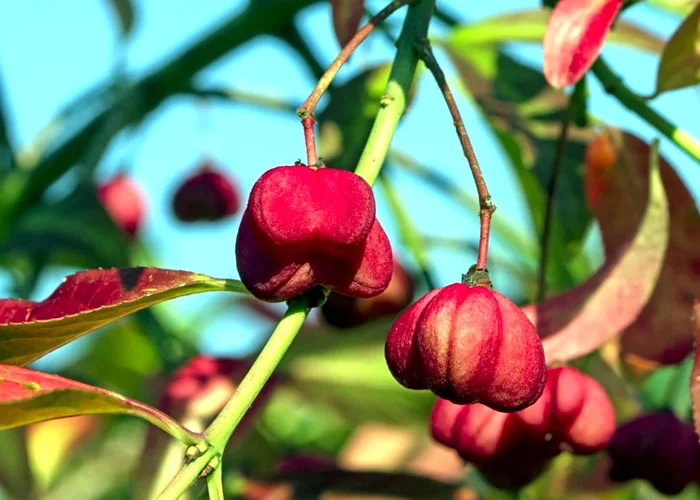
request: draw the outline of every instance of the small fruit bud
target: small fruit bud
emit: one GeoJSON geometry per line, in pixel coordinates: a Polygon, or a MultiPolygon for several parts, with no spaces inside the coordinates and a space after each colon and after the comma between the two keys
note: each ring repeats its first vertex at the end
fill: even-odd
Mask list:
{"type": "Polygon", "coordinates": [[[516,411],[533,404],[542,393],[547,378],[543,349],[535,328],[519,308],[503,295],[483,287],[458,283],[431,291],[404,312],[393,325],[386,342],[385,354],[390,371],[401,384],[410,389],[429,389],[439,396],[457,404],[480,403],[501,411],[516,411]]]}
{"type": "Polygon", "coordinates": [[[385,291],[391,279],[393,258],[388,238],[375,216],[375,202],[372,190],[368,183],[354,173],[325,167],[316,169],[301,165],[276,167],[268,171],[255,183],[241,221],[236,243],[237,267],[242,281],[255,297],[271,302],[285,301],[306,292],[317,285],[323,285],[341,294],[356,297],[373,297],[385,291]]]}
{"type": "Polygon", "coordinates": [[[120,174],[98,187],[97,194],[106,211],[118,226],[131,238],[135,237],[140,227],[145,214],[146,209],[144,201],[145,197],[141,189],[134,181],[124,174],[120,174]]]}
{"type": "Polygon", "coordinates": [[[173,199],[173,209],[176,217],[183,222],[208,221],[217,221],[233,215],[240,210],[240,198],[235,183],[211,163],[206,163],[200,169],[184,181],[177,190],[173,199]]]}

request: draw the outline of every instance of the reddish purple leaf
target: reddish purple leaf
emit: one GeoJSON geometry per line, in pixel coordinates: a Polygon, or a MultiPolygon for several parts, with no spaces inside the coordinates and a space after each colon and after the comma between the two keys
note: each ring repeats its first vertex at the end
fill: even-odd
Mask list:
{"type": "Polygon", "coordinates": [[[364,0],[331,0],[332,16],[334,31],[341,47],[347,44],[357,31],[364,13],[364,0]]]}
{"type": "Polygon", "coordinates": [[[537,304],[525,306],[524,311],[536,327],[543,341],[547,363],[571,360],[591,352],[619,334],[634,321],[651,296],[660,273],[667,246],[669,230],[668,206],[658,167],[651,169],[648,201],[645,213],[636,232],[616,254],[609,257],[601,268],[583,284],[563,294],[551,298],[537,304]]]}
{"type": "Polygon", "coordinates": [[[690,384],[691,384],[691,395],[694,425],[696,434],[700,437],[700,298],[697,298],[694,303],[692,319],[692,324],[695,348],[695,352],[690,384]]]}
{"type": "Polygon", "coordinates": [[[243,285],[236,281],[220,279],[184,271],[137,267],[90,270],[69,276],[48,298],[40,302],[10,299],[0,300],[0,363],[20,366],[28,364],[61,346],[83,335],[141,309],[178,297],[211,291],[231,291],[247,293],[243,285]]]}
{"type": "Polygon", "coordinates": [[[8,429],[57,418],[93,414],[131,414],[144,419],[187,444],[194,444],[196,437],[191,432],[181,426],[169,416],[145,404],[132,400],[113,392],[54,375],[14,366],[0,365],[0,430],[8,429]]]}
{"type": "MultiPolygon", "coordinates": [[[[669,200],[670,226],[670,238],[661,274],[651,298],[637,318],[623,333],[621,339],[622,354],[626,362],[643,371],[659,363],[674,364],[685,358],[692,351],[692,334],[688,319],[691,313],[693,298],[700,295],[700,215],[693,197],[670,163],[660,157],[660,175],[669,200]]],[[[644,213],[645,193],[649,182],[647,165],[650,152],[648,144],[632,134],[608,127],[589,145],[586,164],[586,187],[589,194],[588,204],[599,225],[606,255],[611,256],[634,232],[644,213]]]]}
{"type": "Polygon", "coordinates": [[[560,0],[552,11],[543,42],[544,54],[544,74],[549,84],[556,88],[562,88],[577,82],[593,64],[597,58],[613,22],[622,5],[623,0],[560,0]]]}

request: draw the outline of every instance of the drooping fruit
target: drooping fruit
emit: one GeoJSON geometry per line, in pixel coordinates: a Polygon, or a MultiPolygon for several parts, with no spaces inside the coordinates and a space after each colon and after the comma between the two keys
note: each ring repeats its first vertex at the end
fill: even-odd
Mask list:
{"type": "Polygon", "coordinates": [[[354,173],[330,168],[312,168],[302,165],[275,167],[264,174],[254,185],[241,221],[236,243],[236,261],[241,280],[256,298],[272,302],[288,300],[305,292],[317,285],[323,285],[341,294],[356,297],[370,297],[378,295],[386,289],[391,279],[393,263],[392,253],[388,238],[376,217],[374,195],[368,183],[354,173]]]}
{"type": "Polygon", "coordinates": [[[504,296],[485,287],[456,283],[430,292],[405,311],[394,324],[388,336],[385,348],[386,359],[390,370],[399,383],[410,389],[429,389],[439,396],[457,404],[480,403],[501,411],[516,411],[535,403],[545,387],[546,371],[543,349],[535,328],[517,306],[504,296]]]}
{"type": "Polygon", "coordinates": [[[360,298],[344,296],[334,292],[330,294],[321,309],[324,318],[329,324],[338,328],[351,328],[384,316],[390,316],[398,313],[410,304],[414,293],[414,286],[411,277],[397,260],[394,260],[392,278],[387,288],[377,296],[368,298],[360,298]]]}
{"type": "Polygon", "coordinates": [[[578,455],[590,455],[606,447],[612,437],[615,429],[615,413],[607,394],[597,381],[568,366],[549,369],[546,386],[541,397],[532,405],[520,411],[507,413],[496,411],[482,404],[458,405],[440,398],[433,409],[431,420],[431,431],[435,440],[456,450],[464,460],[472,463],[497,487],[509,489],[522,487],[537,477],[546,467],[551,459],[566,450],[578,455]]]}
{"type": "Polygon", "coordinates": [[[599,55],[606,37],[623,3],[623,0],[560,0],[553,9],[543,41],[544,57],[544,75],[548,83],[557,88],[562,88],[577,82],[593,64],[599,55]]]}
{"type": "Polygon", "coordinates": [[[135,237],[140,227],[146,211],[145,196],[140,187],[129,177],[125,174],[118,174],[110,180],[98,187],[97,192],[99,198],[105,209],[118,227],[119,227],[131,238],[135,237]]]}
{"type": "Polygon", "coordinates": [[[206,162],[180,185],[173,198],[173,210],[176,217],[183,222],[210,221],[217,221],[236,214],[240,208],[240,196],[233,180],[211,162],[206,162]]]}
{"type": "Polygon", "coordinates": [[[683,490],[697,477],[700,464],[700,446],[693,427],[681,421],[671,412],[662,411],[647,414],[630,421],[618,428],[607,449],[612,462],[610,477],[613,481],[627,481],[633,479],[643,479],[648,481],[660,492],[667,495],[675,495],[683,490]]]}

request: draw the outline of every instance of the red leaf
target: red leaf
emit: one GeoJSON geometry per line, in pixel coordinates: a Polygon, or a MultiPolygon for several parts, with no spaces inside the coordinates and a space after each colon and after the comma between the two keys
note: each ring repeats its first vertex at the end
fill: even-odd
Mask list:
{"type": "Polygon", "coordinates": [[[357,31],[364,13],[364,0],[331,0],[332,16],[334,30],[341,47],[347,44],[357,31]]]}
{"type": "Polygon", "coordinates": [[[552,11],[543,42],[544,54],[544,75],[550,85],[559,89],[577,82],[596,60],[601,50],[606,37],[616,16],[622,6],[623,0],[560,0],[552,11]]]}
{"type": "Polygon", "coordinates": [[[634,321],[650,297],[660,273],[668,241],[669,223],[668,207],[658,168],[653,168],[649,175],[651,179],[646,210],[636,232],[616,254],[609,256],[604,265],[584,283],[565,293],[551,298],[537,304],[525,306],[523,310],[535,325],[543,341],[547,363],[570,360],[591,352],[619,334],[634,321]]]}
{"type": "MultiPolygon", "coordinates": [[[[700,295],[700,215],[692,196],[670,164],[661,157],[659,164],[662,181],[669,200],[670,226],[670,238],[661,274],[651,298],[635,321],[624,332],[621,339],[622,353],[626,360],[636,365],[673,364],[685,358],[692,349],[692,334],[688,319],[691,313],[693,298],[700,295]]],[[[589,145],[587,164],[587,191],[597,191],[597,195],[590,199],[589,207],[598,221],[607,257],[613,255],[633,233],[643,215],[645,199],[644,193],[648,185],[647,165],[650,149],[649,145],[633,135],[619,130],[608,128],[589,145]],[[595,151],[606,151],[602,155],[595,151]]]]}
{"type": "Polygon", "coordinates": [[[697,298],[693,306],[692,325],[694,337],[695,352],[690,384],[691,384],[691,395],[694,425],[696,434],[700,437],[700,298],[697,298]]]}
{"type": "Polygon", "coordinates": [[[168,416],[152,407],[110,391],[61,377],[15,366],[0,365],[0,430],[8,429],[43,421],[70,416],[93,414],[131,414],[146,420],[187,444],[194,444],[195,436],[168,416]]]}
{"type": "Polygon", "coordinates": [[[210,291],[233,291],[245,293],[245,288],[238,281],[218,279],[185,271],[138,267],[134,268],[88,270],[70,276],[46,299],[40,302],[8,299],[0,300],[0,364],[25,365],[43,356],[61,346],[83,335],[141,309],[178,297],[210,291]]]}

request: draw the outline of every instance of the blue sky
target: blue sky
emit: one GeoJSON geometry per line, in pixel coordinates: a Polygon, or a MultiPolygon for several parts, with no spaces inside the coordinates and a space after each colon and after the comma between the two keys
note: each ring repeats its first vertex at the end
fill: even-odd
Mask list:
{"type": "MultiPolygon", "coordinates": [[[[17,145],[27,145],[66,102],[110,77],[117,55],[124,49],[128,74],[137,79],[245,7],[244,1],[136,0],[137,24],[127,46],[120,49],[118,31],[107,1],[75,0],[68,2],[28,1],[0,2],[0,73],[6,92],[11,135],[17,145]]],[[[295,117],[248,106],[212,102],[205,108],[191,98],[172,98],[131,134],[121,134],[100,163],[97,174],[104,180],[125,166],[145,189],[150,207],[142,236],[161,267],[190,270],[220,277],[237,277],[233,249],[240,216],[223,223],[184,226],[172,218],[169,202],[178,181],[194,167],[203,153],[211,155],[237,179],[244,194],[266,169],[304,157],[302,129],[295,117]]],[[[198,82],[302,101],[315,83],[297,56],[273,38],[261,37],[222,59],[196,77],[198,82]]],[[[422,79],[414,106],[396,134],[393,146],[426,164],[434,165],[468,189],[474,187],[439,92],[429,78],[422,79]]],[[[532,233],[524,200],[510,177],[510,166],[474,108],[460,95],[459,102],[498,207],[497,217],[509,218],[525,231],[532,233]]],[[[397,187],[417,225],[431,235],[475,238],[479,221],[408,177],[399,176],[397,187]]],[[[266,324],[234,307],[229,314],[203,325],[202,349],[210,353],[241,354],[257,342],[266,324]]],[[[657,60],[649,54],[608,45],[603,52],[635,91],[648,94],[653,89],[657,60]]],[[[691,89],[669,93],[654,100],[654,107],[680,126],[700,137],[700,91],[691,89]]],[[[338,52],[326,2],[303,11],[302,30],[325,66],[338,52]]],[[[591,112],[648,139],[656,133],[605,94],[592,79],[591,112]]],[[[477,20],[503,12],[538,7],[538,1],[469,2],[442,0],[440,5],[468,21],[477,20]]],[[[391,61],[393,49],[381,35],[372,36],[340,73],[341,82],[372,63],[391,61]]],[[[454,281],[472,264],[475,256],[435,249],[430,255],[440,286],[454,281]]],[[[636,21],[654,33],[668,38],[680,20],[640,5],[624,15],[626,19],[636,21]]],[[[666,140],[660,148],[676,167],[696,197],[700,194],[699,167],[666,140]]],[[[181,311],[176,322],[220,301],[221,297],[200,296],[180,299],[167,309],[181,311]]],[[[400,246],[384,200],[378,197],[379,216],[404,261],[412,262],[400,246]]],[[[42,299],[61,281],[62,271],[45,275],[34,298],[42,299]]],[[[541,48],[530,46],[515,49],[514,53],[535,66],[541,66],[541,48]]],[[[513,285],[505,274],[493,269],[496,286],[508,295],[513,285]]],[[[61,349],[38,366],[56,367],[69,352],[61,349]]],[[[386,2],[368,1],[369,6],[378,11],[386,2]]],[[[391,20],[397,24],[403,16],[402,12],[391,20]]],[[[497,245],[494,252],[504,255],[497,245]]]]}

